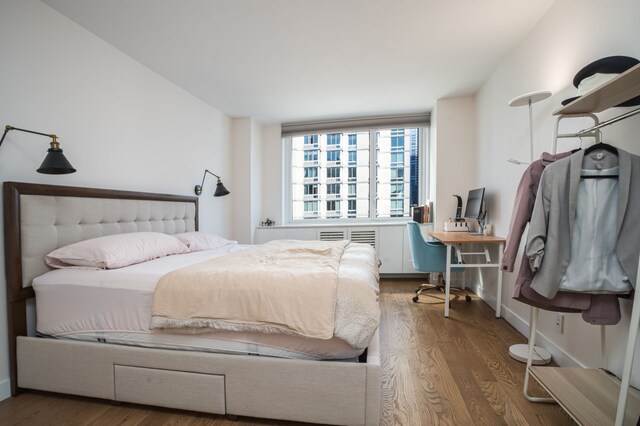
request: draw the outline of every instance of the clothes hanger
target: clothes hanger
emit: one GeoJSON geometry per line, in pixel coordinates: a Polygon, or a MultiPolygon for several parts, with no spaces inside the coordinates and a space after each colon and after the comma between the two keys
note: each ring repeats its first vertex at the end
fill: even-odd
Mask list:
{"type": "MultiPolygon", "coordinates": [[[[587,155],[592,152],[598,150],[604,150],[613,154],[617,156],[619,151],[614,146],[601,142],[599,142],[589,147],[584,151],[584,155],[587,155]]],[[[611,178],[616,179],[619,177],[618,174],[612,174],[610,175],[585,175],[580,177],[583,179],[596,179],[611,178]]]]}
{"type": "MultiPolygon", "coordinates": [[[[584,155],[587,155],[592,152],[598,150],[603,150],[611,153],[617,156],[618,152],[617,148],[611,145],[601,142],[599,142],[589,147],[584,151],[584,155]]],[[[609,175],[591,175],[581,176],[581,178],[588,179],[593,179],[612,178],[616,179],[619,177],[618,174],[613,174],[609,175]]],[[[602,141],[601,135],[598,140],[602,141]]],[[[597,131],[600,132],[600,130],[597,131]]]]}
{"type": "MultiPolygon", "coordinates": [[[[604,150],[609,152],[617,156],[618,152],[617,148],[611,145],[602,142],[598,142],[593,145],[589,147],[585,150],[584,155],[586,155],[596,150],[604,150]]],[[[599,137],[595,140],[597,141],[601,141],[602,139],[602,134],[599,128],[597,131],[599,135],[599,137]]],[[[582,141],[581,139],[581,143],[582,145],[582,141]]]]}
{"type": "Polygon", "coordinates": [[[585,151],[585,155],[590,153],[596,150],[604,150],[609,152],[615,155],[619,155],[618,154],[617,148],[611,145],[601,142],[588,147],[585,151]]]}

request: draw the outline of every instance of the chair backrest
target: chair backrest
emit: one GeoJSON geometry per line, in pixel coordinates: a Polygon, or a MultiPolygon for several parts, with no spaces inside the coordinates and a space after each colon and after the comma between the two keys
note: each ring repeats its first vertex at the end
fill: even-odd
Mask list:
{"type": "Polygon", "coordinates": [[[423,272],[445,272],[446,268],[446,248],[443,244],[434,242],[429,242],[425,240],[421,232],[419,224],[413,220],[407,223],[410,247],[414,269],[423,272]]]}

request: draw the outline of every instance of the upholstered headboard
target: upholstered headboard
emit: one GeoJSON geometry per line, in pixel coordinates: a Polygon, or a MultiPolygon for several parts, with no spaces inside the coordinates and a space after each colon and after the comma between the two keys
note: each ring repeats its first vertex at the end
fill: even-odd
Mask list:
{"type": "MultiPolygon", "coordinates": [[[[33,279],[49,270],[44,261],[44,256],[55,249],[82,240],[112,234],[149,231],[171,234],[197,230],[197,198],[181,196],[95,189],[4,182],[5,202],[5,248],[8,256],[14,257],[13,261],[20,263],[21,288],[30,287],[33,279]]],[[[18,264],[12,262],[6,269],[14,268],[18,264]]]]}
{"type": "Polygon", "coordinates": [[[35,296],[31,285],[33,278],[49,270],[44,261],[44,256],[54,249],[79,241],[100,236],[122,233],[152,231],[170,234],[198,230],[198,197],[86,188],[8,182],[4,182],[4,219],[5,259],[12,393],[15,394],[17,383],[16,370],[16,336],[27,335],[27,300],[35,296]]]}

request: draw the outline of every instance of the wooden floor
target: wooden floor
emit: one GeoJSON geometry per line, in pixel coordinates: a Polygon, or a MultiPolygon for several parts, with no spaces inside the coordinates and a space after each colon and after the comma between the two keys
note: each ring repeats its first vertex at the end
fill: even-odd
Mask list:
{"type": "MultiPolygon", "coordinates": [[[[515,343],[524,343],[525,339],[505,321],[494,317],[494,311],[482,301],[474,296],[471,303],[466,303],[463,297],[452,302],[450,318],[444,319],[442,303],[435,303],[433,298],[421,296],[420,303],[412,303],[413,290],[420,281],[406,280],[384,280],[381,284],[381,317],[382,394],[381,425],[570,425],[575,423],[557,405],[528,402],[522,395],[524,365],[508,357],[508,347],[515,343]]],[[[30,391],[0,402],[0,425],[218,425],[233,426],[256,425],[293,425],[298,423],[247,418],[232,420],[226,417],[127,404],[119,404],[93,399],[30,391]]]]}

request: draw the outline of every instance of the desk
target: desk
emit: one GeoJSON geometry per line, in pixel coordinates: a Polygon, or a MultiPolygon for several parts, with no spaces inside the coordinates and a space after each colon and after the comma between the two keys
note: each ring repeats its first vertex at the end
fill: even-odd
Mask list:
{"type": "MultiPolygon", "coordinates": [[[[426,233],[431,237],[445,244],[447,248],[445,284],[445,300],[449,300],[450,292],[451,261],[452,247],[456,247],[458,260],[458,266],[466,268],[476,268],[493,267],[498,269],[498,282],[496,298],[496,317],[500,318],[501,306],[502,280],[502,272],[501,265],[503,257],[504,245],[506,240],[502,237],[490,236],[486,236],[463,232],[452,232],[432,231],[426,233]],[[488,250],[485,248],[484,252],[474,253],[466,253],[461,250],[462,244],[467,244],[470,243],[476,243],[485,245],[492,244],[498,244],[498,263],[491,263],[488,250]],[[485,263],[463,263],[463,255],[485,255],[485,263]]],[[[445,309],[444,313],[445,317],[449,317],[449,303],[445,303],[445,309]]]]}

